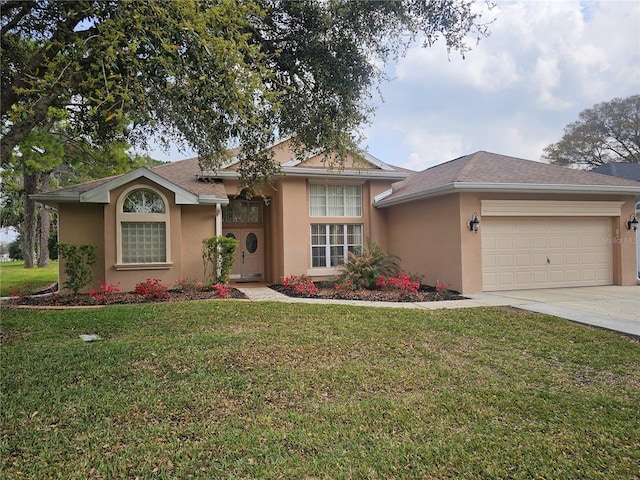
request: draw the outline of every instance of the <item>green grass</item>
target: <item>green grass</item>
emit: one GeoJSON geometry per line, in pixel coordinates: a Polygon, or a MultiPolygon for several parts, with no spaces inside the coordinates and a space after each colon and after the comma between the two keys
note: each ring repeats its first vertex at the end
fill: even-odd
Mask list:
{"type": "Polygon", "coordinates": [[[51,261],[49,267],[45,268],[24,269],[24,262],[19,262],[12,262],[0,263],[0,297],[10,296],[12,291],[20,292],[22,294],[32,293],[48,287],[58,281],[58,261],[51,261]]]}
{"type": "Polygon", "coordinates": [[[113,478],[480,479],[637,479],[640,473],[640,345],[637,340],[547,316],[506,309],[473,309],[426,311],[318,305],[245,302],[230,300],[56,311],[2,310],[1,382],[2,436],[0,447],[1,478],[113,478]],[[78,336],[83,333],[98,333],[104,340],[86,345],[78,336]]]}

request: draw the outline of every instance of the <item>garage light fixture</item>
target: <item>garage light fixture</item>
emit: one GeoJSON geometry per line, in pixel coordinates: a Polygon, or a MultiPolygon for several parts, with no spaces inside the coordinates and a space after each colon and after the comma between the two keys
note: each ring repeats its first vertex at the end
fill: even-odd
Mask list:
{"type": "Polygon", "coordinates": [[[639,221],[638,220],[636,214],[632,213],[629,218],[631,219],[626,222],[627,226],[627,229],[630,230],[637,231],[639,221]]]}
{"type": "MultiPolygon", "coordinates": [[[[479,227],[480,221],[479,221],[477,212],[472,213],[472,219],[470,220],[469,225],[470,230],[476,233],[476,235],[479,227]]],[[[637,219],[636,222],[637,224],[637,219]]]]}

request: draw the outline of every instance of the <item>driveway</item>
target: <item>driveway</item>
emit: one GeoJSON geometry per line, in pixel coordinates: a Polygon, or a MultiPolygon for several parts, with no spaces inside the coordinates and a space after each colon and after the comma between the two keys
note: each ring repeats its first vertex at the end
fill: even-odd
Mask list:
{"type": "Polygon", "coordinates": [[[578,322],[625,333],[640,336],[640,286],[602,286],[596,287],[561,288],[496,292],[468,295],[466,296],[481,304],[488,305],[508,305],[529,311],[552,315],[578,322]]]}

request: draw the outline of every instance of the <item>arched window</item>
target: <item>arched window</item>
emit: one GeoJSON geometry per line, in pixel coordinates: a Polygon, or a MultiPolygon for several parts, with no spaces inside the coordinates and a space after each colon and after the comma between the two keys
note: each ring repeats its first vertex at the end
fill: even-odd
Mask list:
{"type": "Polygon", "coordinates": [[[166,198],[159,192],[146,187],[132,187],[124,192],[120,197],[117,204],[118,242],[118,265],[155,264],[164,264],[170,261],[168,236],[169,228],[169,218],[166,198]]]}

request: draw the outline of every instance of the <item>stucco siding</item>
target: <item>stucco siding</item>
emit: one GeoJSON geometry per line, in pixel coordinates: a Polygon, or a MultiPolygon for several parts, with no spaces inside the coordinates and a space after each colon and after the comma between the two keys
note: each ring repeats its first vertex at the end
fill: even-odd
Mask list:
{"type": "MultiPolygon", "coordinates": [[[[97,248],[97,261],[93,269],[95,280],[105,279],[105,256],[104,213],[106,206],[98,204],[60,204],[58,208],[58,219],[59,243],[80,245],[85,244],[92,245],[97,248]]],[[[61,255],[59,263],[59,275],[60,289],[69,277],[64,273],[65,259],[61,255]]],[[[84,289],[86,293],[93,285],[84,289]]]]}
{"type": "Polygon", "coordinates": [[[451,288],[458,291],[463,291],[461,240],[460,201],[459,195],[455,194],[409,203],[387,209],[389,248],[389,252],[399,256],[404,271],[422,276],[423,283],[433,285],[439,282],[447,284],[451,288]]]}
{"type": "Polygon", "coordinates": [[[305,178],[291,178],[281,184],[282,206],[282,238],[284,251],[283,276],[304,274],[309,265],[310,249],[309,212],[307,193],[307,184],[305,178]]]}
{"type": "Polygon", "coordinates": [[[182,278],[182,232],[181,207],[175,204],[175,194],[147,179],[142,178],[112,190],[110,194],[110,202],[105,208],[105,281],[112,283],[120,282],[120,291],[133,291],[139,282],[143,282],[150,278],[159,279],[164,285],[173,285],[175,280],[182,278]],[[139,187],[147,187],[160,192],[165,196],[168,202],[167,208],[169,220],[168,231],[168,241],[170,245],[169,260],[171,264],[169,268],[155,269],[142,268],[129,270],[118,270],[116,266],[118,262],[117,202],[120,197],[128,188],[139,187]]]}
{"type": "Polygon", "coordinates": [[[215,231],[216,205],[200,205],[198,206],[182,206],[182,212],[181,216],[182,222],[181,228],[182,242],[181,256],[182,260],[181,264],[182,268],[181,276],[191,280],[204,281],[204,270],[202,256],[202,240],[216,235],[215,231]]]}

